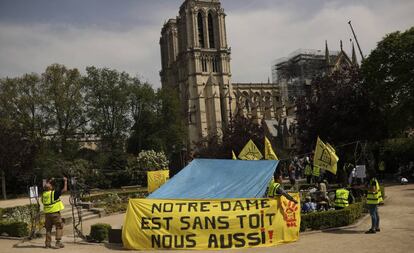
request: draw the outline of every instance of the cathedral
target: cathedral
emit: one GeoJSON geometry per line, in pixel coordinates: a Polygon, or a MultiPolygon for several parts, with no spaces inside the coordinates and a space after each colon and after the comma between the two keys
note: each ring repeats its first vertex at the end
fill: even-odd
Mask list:
{"type": "MultiPolygon", "coordinates": [[[[226,15],[219,0],[185,0],[179,10],[178,16],[174,19],[170,19],[162,26],[160,42],[162,68],[160,72],[162,87],[175,89],[179,91],[182,111],[188,132],[187,142],[189,150],[193,150],[198,142],[213,136],[221,136],[223,130],[236,114],[242,115],[251,118],[260,124],[265,123],[269,134],[273,137],[291,138],[285,135],[295,135],[290,131],[286,131],[288,122],[293,128],[295,123],[294,116],[294,99],[289,99],[293,93],[288,91],[287,87],[292,88],[292,80],[288,80],[281,74],[285,68],[286,62],[295,64],[302,61],[278,61],[274,66],[276,72],[280,74],[279,79],[273,77],[273,82],[261,83],[232,83],[230,63],[231,59],[231,49],[227,43],[226,24],[226,15]],[[286,88],[286,93],[282,92],[282,88],[286,88]]],[[[350,62],[348,56],[338,53],[331,57],[328,52],[328,60],[344,59],[350,62]]],[[[295,86],[294,92],[301,94],[302,81],[298,84],[294,82],[295,86]]],[[[296,142],[291,140],[288,146],[293,147],[296,142]]]]}

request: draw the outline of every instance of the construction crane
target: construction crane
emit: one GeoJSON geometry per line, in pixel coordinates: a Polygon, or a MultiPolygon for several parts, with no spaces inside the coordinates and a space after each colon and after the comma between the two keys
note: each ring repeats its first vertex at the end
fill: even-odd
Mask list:
{"type": "Polygon", "coordinates": [[[357,44],[358,49],[362,59],[363,60],[365,59],[363,54],[359,43],[357,38],[350,20],[348,23],[351,29],[355,40],[357,44]]]}

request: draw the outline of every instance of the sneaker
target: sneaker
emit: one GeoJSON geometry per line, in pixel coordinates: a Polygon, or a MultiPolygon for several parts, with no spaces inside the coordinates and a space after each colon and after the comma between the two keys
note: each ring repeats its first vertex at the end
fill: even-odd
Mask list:
{"type": "Polygon", "coordinates": [[[375,230],[371,229],[367,231],[366,230],[365,234],[374,234],[377,232],[375,230]]]}
{"type": "Polygon", "coordinates": [[[51,245],[50,244],[46,244],[45,246],[46,250],[47,248],[51,248],[51,245]]]}
{"type": "Polygon", "coordinates": [[[57,241],[55,245],[55,248],[64,248],[64,244],[62,242],[58,241],[57,241]]]}
{"type": "Polygon", "coordinates": [[[380,232],[381,231],[380,228],[376,228],[375,230],[376,232],[380,232]]]}

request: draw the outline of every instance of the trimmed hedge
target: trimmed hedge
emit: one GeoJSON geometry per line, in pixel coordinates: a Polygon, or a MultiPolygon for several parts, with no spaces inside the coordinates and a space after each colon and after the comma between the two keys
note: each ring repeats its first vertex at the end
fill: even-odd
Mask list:
{"type": "Polygon", "coordinates": [[[106,199],[112,195],[115,194],[121,198],[126,200],[130,198],[145,198],[148,194],[149,193],[145,190],[140,190],[136,191],[116,192],[111,192],[100,194],[90,196],[82,198],[82,201],[89,202],[97,202],[102,201],[106,199]]]}
{"type": "Polygon", "coordinates": [[[24,237],[29,235],[29,231],[27,223],[23,222],[15,221],[0,221],[0,235],[6,234],[7,236],[16,237],[24,237]]]}
{"type": "Polygon", "coordinates": [[[106,241],[108,240],[109,230],[112,228],[111,225],[103,223],[98,223],[91,226],[90,238],[91,240],[99,242],[106,241]]]}
{"type": "Polygon", "coordinates": [[[342,210],[332,210],[320,212],[315,212],[301,215],[301,220],[300,231],[304,231],[308,229],[317,230],[336,227],[346,226],[351,224],[355,222],[359,218],[360,218],[364,209],[364,202],[359,202],[350,205],[342,210]]]}

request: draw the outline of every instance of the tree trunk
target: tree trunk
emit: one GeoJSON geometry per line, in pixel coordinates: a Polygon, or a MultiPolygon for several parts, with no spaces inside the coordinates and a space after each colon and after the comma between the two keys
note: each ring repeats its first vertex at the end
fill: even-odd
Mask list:
{"type": "Polygon", "coordinates": [[[3,199],[5,200],[7,199],[6,190],[6,185],[5,174],[4,170],[1,170],[1,181],[2,187],[3,199]]]}

